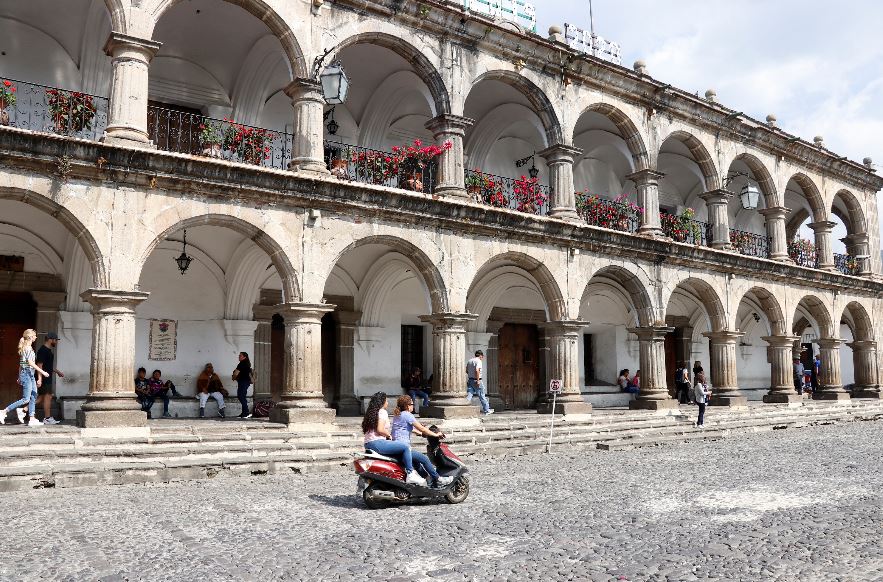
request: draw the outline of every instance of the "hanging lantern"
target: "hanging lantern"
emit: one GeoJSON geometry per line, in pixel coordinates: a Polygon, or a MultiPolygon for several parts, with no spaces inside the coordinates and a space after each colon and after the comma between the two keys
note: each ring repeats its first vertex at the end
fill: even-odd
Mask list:
{"type": "Polygon", "coordinates": [[[758,187],[749,183],[742,186],[740,197],[743,208],[749,210],[753,210],[757,209],[760,196],[760,191],[758,187]]]}
{"type": "Polygon", "coordinates": [[[175,261],[182,275],[188,270],[190,265],[192,261],[192,257],[188,256],[186,252],[186,230],[185,228],[184,235],[183,247],[181,255],[176,258],[175,261]]]}
{"type": "Polygon", "coordinates": [[[538,177],[539,171],[535,164],[534,160],[532,158],[532,165],[530,169],[528,171],[530,178],[535,179],[538,177]]]}
{"type": "Polygon", "coordinates": [[[329,135],[336,135],[339,128],[339,124],[334,120],[334,106],[330,111],[330,119],[326,126],[328,131],[329,135]]]}
{"type": "Polygon", "coordinates": [[[329,104],[342,104],[346,99],[349,86],[349,81],[344,70],[339,62],[336,61],[324,69],[319,76],[324,99],[329,104]]]}

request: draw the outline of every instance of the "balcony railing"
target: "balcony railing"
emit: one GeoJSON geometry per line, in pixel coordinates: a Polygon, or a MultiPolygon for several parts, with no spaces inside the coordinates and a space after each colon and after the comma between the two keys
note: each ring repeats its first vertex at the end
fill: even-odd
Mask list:
{"type": "Polygon", "coordinates": [[[694,220],[664,212],[660,212],[660,216],[661,226],[664,234],[669,237],[678,242],[701,246],[708,246],[710,235],[709,230],[711,226],[707,223],[694,220]]]}
{"type": "Polygon", "coordinates": [[[788,245],[788,252],[789,256],[797,265],[814,269],[818,267],[818,260],[816,246],[811,242],[804,239],[794,239],[788,245]]]}
{"type": "Polygon", "coordinates": [[[108,99],[79,92],[61,89],[30,83],[8,79],[2,80],[5,93],[14,96],[15,104],[4,102],[0,103],[3,107],[0,116],[0,124],[29,130],[70,136],[83,139],[98,140],[104,133],[107,126],[108,114],[108,99]]]}
{"type": "Polygon", "coordinates": [[[769,237],[767,236],[734,229],[730,229],[729,233],[730,243],[736,251],[744,255],[762,258],[769,258],[771,242],[769,237]]]}
{"type": "Polygon", "coordinates": [[[834,263],[837,270],[844,274],[856,276],[860,274],[862,269],[861,260],[850,255],[844,254],[834,253],[834,263]]]}
{"type": "Polygon", "coordinates": [[[148,134],[158,149],[171,152],[197,155],[279,169],[287,169],[291,160],[292,134],[240,124],[230,120],[220,120],[188,112],[148,106],[148,134]]]}
{"type": "Polygon", "coordinates": [[[580,216],[589,225],[630,233],[636,232],[640,225],[641,209],[634,205],[626,202],[604,199],[597,196],[587,196],[577,192],[577,211],[580,216]]]}
{"type": "Polygon", "coordinates": [[[426,163],[404,163],[392,153],[342,143],[325,141],[325,162],[332,175],[339,179],[433,194],[435,187],[437,164],[434,160],[426,163]]]}
{"type": "Polygon", "coordinates": [[[503,177],[474,170],[466,169],[465,174],[465,181],[467,190],[473,201],[499,208],[506,208],[530,214],[541,215],[548,215],[548,210],[550,190],[548,186],[540,184],[534,179],[518,179],[503,177]]]}

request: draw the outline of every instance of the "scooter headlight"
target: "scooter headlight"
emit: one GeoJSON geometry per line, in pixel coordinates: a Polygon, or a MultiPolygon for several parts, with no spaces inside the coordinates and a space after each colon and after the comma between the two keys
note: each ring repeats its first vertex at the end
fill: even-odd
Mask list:
{"type": "Polygon", "coordinates": [[[366,459],[360,459],[355,461],[355,466],[358,473],[363,473],[369,471],[373,465],[374,461],[366,459]]]}

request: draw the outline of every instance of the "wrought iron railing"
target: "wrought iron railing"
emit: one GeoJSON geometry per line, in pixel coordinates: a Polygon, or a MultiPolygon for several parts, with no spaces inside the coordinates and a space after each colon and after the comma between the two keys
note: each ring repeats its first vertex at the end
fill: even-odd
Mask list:
{"type": "Polygon", "coordinates": [[[630,233],[636,232],[640,226],[641,220],[641,209],[633,204],[625,202],[601,198],[597,196],[577,193],[577,211],[581,218],[589,225],[630,233]]]}
{"type": "Polygon", "coordinates": [[[768,258],[770,254],[771,239],[767,236],[734,229],[730,229],[729,233],[730,243],[734,249],[743,255],[761,258],[768,258]]]}
{"type": "Polygon", "coordinates": [[[818,267],[818,256],[816,248],[814,244],[807,240],[797,238],[788,243],[788,251],[789,257],[793,260],[796,265],[814,269],[818,267]]]}
{"type": "Polygon", "coordinates": [[[660,212],[660,216],[661,226],[664,234],[669,237],[678,242],[702,246],[709,246],[710,237],[710,225],[704,222],[690,219],[664,212],[660,212]]]}
{"type": "Polygon", "coordinates": [[[392,152],[386,152],[337,142],[325,141],[325,158],[326,164],[332,175],[339,179],[427,193],[434,193],[437,171],[437,162],[433,160],[429,162],[421,163],[406,161],[392,152]]]}
{"type": "Polygon", "coordinates": [[[279,169],[287,169],[291,160],[292,134],[241,124],[231,120],[220,120],[193,113],[151,106],[148,106],[148,135],[159,150],[197,155],[279,169]]]}
{"type": "Polygon", "coordinates": [[[837,270],[844,274],[856,276],[860,274],[862,269],[861,260],[847,254],[834,253],[834,265],[837,270]]]}
{"type": "Polygon", "coordinates": [[[0,124],[35,131],[52,133],[86,139],[97,140],[104,134],[108,119],[108,99],[81,92],[73,91],[9,79],[0,79],[3,85],[0,91],[0,124]],[[4,99],[4,95],[11,96],[4,99]]]}
{"type": "Polygon", "coordinates": [[[548,214],[550,190],[548,186],[540,184],[534,179],[522,177],[518,179],[503,177],[474,170],[467,169],[465,173],[465,180],[467,191],[474,201],[495,207],[512,209],[530,214],[541,215],[548,214]]]}

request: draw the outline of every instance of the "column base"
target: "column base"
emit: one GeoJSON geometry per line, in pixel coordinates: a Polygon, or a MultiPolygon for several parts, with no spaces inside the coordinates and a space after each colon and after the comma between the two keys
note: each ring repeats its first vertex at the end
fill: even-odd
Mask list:
{"type": "Polygon", "coordinates": [[[327,167],[324,161],[318,161],[310,159],[302,159],[300,160],[293,160],[290,162],[288,167],[289,171],[311,174],[324,177],[329,176],[330,172],[327,167]]]}
{"type": "Polygon", "coordinates": [[[745,396],[716,396],[712,395],[710,402],[711,407],[712,406],[741,407],[746,407],[748,404],[748,398],[745,396]]]}
{"type": "Polygon", "coordinates": [[[840,401],[850,400],[851,398],[850,394],[842,390],[835,391],[833,390],[829,391],[825,390],[819,391],[813,394],[813,400],[840,401]]]}
{"type": "Polygon", "coordinates": [[[784,263],[792,263],[794,262],[788,254],[772,254],[768,257],[771,260],[784,263]]]}
{"type": "Polygon", "coordinates": [[[330,408],[314,408],[286,407],[281,404],[274,407],[271,411],[269,418],[270,422],[290,425],[297,424],[333,424],[336,415],[334,410],[330,408]]]}
{"type": "Polygon", "coordinates": [[[592,405],[586,402],[568,401],[561,402],[560,400],[555,402],[554,412],[552,405],[552,401],[548,401],[537,405],[537,413],[540,414],[573,415],[590,415],[592,412],[592,405]]]}
{"type": "Polygon", "coordinates": [[[642,226],[637,229],[636,234],[642,236],[653,238],[664,238],[665,234],[661,228],[657,226],[642,226]]]}
{"type": "Polygon", "coordinates": [[[803,396],[795,393],[790,393],[772,392],[763,396],[763,403],[770,403],[781,404],[779,403],[790,404],[800,403],[804,400],[803,396]]]}
{"type": "Polygon", "coordinates": [[[638,398],[629,402],[629,410],[669,410],[678,409],[679,405],[678,401],[670,398],[658,400],[642,399],[638,398]]]}
{"type": "Polygon", "coordinates": [[[733,251],[733,245],[728,242],[711,242],[709,246],[714,249],[719,250],[733,251]]]}
{"type": "Polygon", "coordinates": [[[575,222],[580,222],[581,220],[578,214],[574,208],[566,207],[552,208],[548,215],[549,217],[564,220],[575,222]]]}
{"type": "Polygon", "coordinates": [[[337,416],[357,417],[362,415],[362,409],[361,402],[355,398],[347,398],[337,402],[336,409],[337,416]]]}
{"type": "Polygon", "coordinates": [[[432,403],[427,407],[421,407],[420,412],[421,418],[454,419],[465,419],[476,418],[480,416],[480,407],[469,404],[454,404],[448,403],[438,404],[432,403]]]}
{"type": "Polygon", "coordinates": [[[157,147],[151,141],[148,134],[136,129],[123,127],[118,128],[108,127],[101,139],[102,142],[109,145],[118,145],[122,146],[154,149],[157,147]]]}
{"type": "Polygon", "coordinates": [[[78,410],[76,421],[78,427],[90,429],[99,428],[147,427],[147,416],[146,412],[139,410],[78,410]]]}
{"type": "Polygon", "coordinates": [[[460,198],[466,199],[471,197],[465,188],[466,187],[450,186],[437,186],[432,193],[434,196],[460,198]]]}
{"type": "Polygon", "coordinates": [[[883,399],[883,394],[879,387],[855,387],[852,392],[852,398],[877,399],[883,399]]]}

